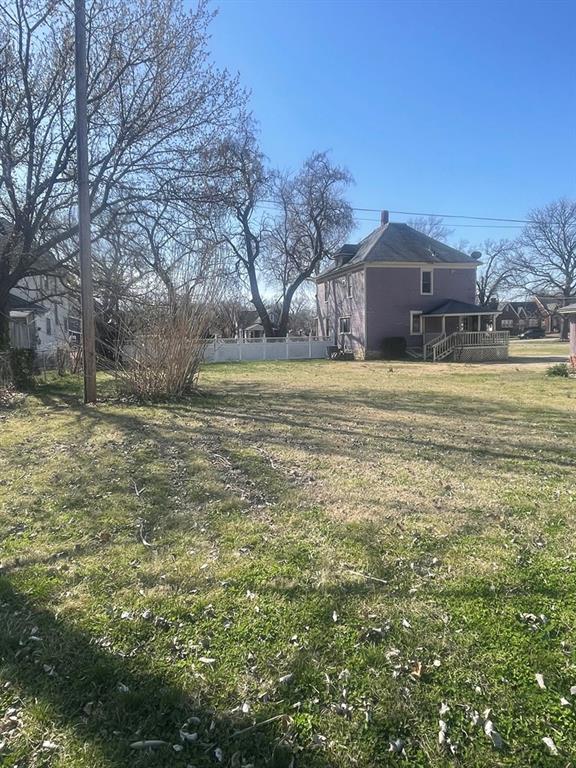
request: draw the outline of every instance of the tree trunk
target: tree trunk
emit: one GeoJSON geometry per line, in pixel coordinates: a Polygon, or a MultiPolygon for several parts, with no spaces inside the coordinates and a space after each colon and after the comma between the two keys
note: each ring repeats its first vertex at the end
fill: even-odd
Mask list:
{"type": "Polygon", "coordinates": [[[251,300],[260,318],[263,328],[265,337],[273,337],[277,335],[274,329],[268,312],[261,298],[255,269],[255,265],[249,265],[248,269],[251,292],[251,300]]]}

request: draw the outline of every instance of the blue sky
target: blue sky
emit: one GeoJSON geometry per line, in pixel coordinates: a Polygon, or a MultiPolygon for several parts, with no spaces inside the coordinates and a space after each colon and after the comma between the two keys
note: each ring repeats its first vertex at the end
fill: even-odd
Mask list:
{"type": "MultiPolygon", "coordinates": [[[[220,0],[218,15],[212,26],[212,50],[216,64],[240,73],[243,84],[252,91],[251,104],[261,127],[261,145],[273,163],[282,168],[294,170],[311,151],[329,149],[335,161],[348,167],[356,181],[349,198],[355,207],[524,218],[529,210],[558,197],[576,195],[576,47],[573,40],[576,23],[576,3],[561,0],[480,2],[421,0],[387,2],[220,0]]],[[[487,237],[513,236],[518,230],[458,227],[454,237],[478,242],[487,237]]],[[[364,235],[377,224],[360,221],[356,236],[364,235]]],[[[391,219],[399,221],[407,217],[392,214],[391,219]]]]}

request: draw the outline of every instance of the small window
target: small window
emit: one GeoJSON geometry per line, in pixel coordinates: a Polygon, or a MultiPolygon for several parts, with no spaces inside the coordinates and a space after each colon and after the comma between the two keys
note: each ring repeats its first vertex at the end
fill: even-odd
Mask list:
{"type": "Polygon", "coordinates": [[[348,334],[351,332],[351,328],[350,317],[340,317],[339,320],[339,334],[348,334]]]}
{"type": "Polygon", "coordinates": [[[330,284],[331,283],[327,282],[324,285],[324,301],[328,303],[330,292],[330,284]]]}
{"type": "Polygon", "coordinates": [[[433,292],[433,274],[432,270],[426,270],[422,269],[421,272],[421,295],[431,295],[433,292]]]}
{"type": "Polygon", "coordinates": [[[50,336],[51,334],[52,336],[52,328],[51,319],[52,318],[48,317],[46,319],[46,334],[50,336]]]}
{"type": "Polygon", "coordinates": [[[68,332],[76,334],[80,334],[81,328],[80,319],[72,316],[68,316],[67,321],[67,328],[68,332]]]}
{"type": "Polygon", "coordinates": [[[346,279],[346,285],[347,297],[350,298],[352,297],[352,285],[351,276],[347,274],[346,279]]]}
{"type": "Polygon", "coordinates": [[[422,332],[422,313],[419,311],[412,311],[410,314],[410,331],[411,335],[420,335],[422,332]]]}
{"type": "Polygon", "coordinates": [[[327,317],[326,322],[326,336],[329,337],[331,332],[330,320],[327,317]]]}
{"type": "Polygon", "coordinates": [[[502,328],[506,328],[513,327],[513,320],[511,319],[502,319],[501,322],[501,326],[502,328]]]}

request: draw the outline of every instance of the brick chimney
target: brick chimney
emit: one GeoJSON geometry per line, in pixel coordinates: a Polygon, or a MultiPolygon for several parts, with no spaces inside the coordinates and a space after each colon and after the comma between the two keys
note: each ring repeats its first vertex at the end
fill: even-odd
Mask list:
{"type": "Polygon", "coordinates": [[[381,226],[387,225],[389,222],[389,211],[387,210],[382,210],[381,213],[381,226]]]}

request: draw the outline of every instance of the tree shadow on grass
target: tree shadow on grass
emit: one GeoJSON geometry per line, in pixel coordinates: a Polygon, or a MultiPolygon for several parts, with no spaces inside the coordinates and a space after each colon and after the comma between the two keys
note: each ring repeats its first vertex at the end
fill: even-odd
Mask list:
{"type": "MultiPolygon", "coordinates": [[[[129,766],[212,766],[218,764],[240,766],[247,764],[280,767],[290,765],[292,750],[286,746],[280,720],[252,728],[254,722],[245,716],[218,712],[198,695],[160,674],[147,671],[142,658],[128,658],[109,650],[59,617],[31,602],[26,595],[16,590],[6,577],[0,577],[0,654],[3,676],[22,697],[24,703],[33,701],[42,708],[47,731],[39,740],[37,748],[42,749],[42,739],[52,739],[51,728],[64,728],[73,730],[79,753],[65,754],[63,764],[94,765],[118,768],[129,766]],[[157,738],[167,743],[152,749],[133,749],[130,743],[157,738]],[[182,741],[179,732],[186,722],[185,730],[198,734],[196,741],[182,741]]],[[[313,748],[299,750],[298,764],[323,768],[328,765],[322,753],[313,748]]],[[[271,705],[268,716],[277,715],[278,709],[271,705]]]]}

